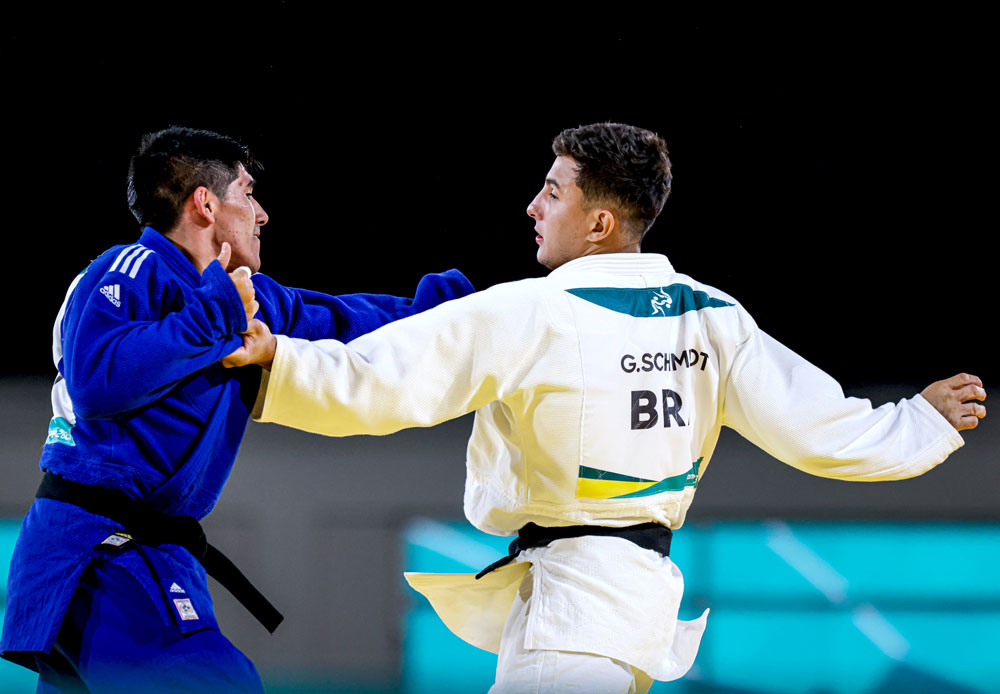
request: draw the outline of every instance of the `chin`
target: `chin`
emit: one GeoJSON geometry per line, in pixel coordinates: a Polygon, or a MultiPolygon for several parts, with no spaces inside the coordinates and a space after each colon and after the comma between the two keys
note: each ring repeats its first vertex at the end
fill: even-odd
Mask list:
{"type": "Polygon", "coordinates": [[[226,270],[230,272],[240,267],[246,267],[250,269],[251,273],[255,273],[259,272],[261,262],[259,258],[233,258],[230,263],[231,270],[226,270]]]}

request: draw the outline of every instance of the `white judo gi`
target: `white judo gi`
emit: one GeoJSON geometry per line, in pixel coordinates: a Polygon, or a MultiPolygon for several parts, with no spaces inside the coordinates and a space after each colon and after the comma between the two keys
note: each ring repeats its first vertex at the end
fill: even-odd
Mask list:
{"type": "MultiPolygon", "coordinates": [[[[464,509],[472,525],[491,534],[512,535],[530,521],[542,526],[589,525],[624,526],[653,521],[678,530],[711,458],[722,426],[729,426],[778,459],[814,475],[862,481],[901,479],[926,473],[964,443],[957,431],[921,396],[873,409],[866,399],[845,398],[838,382],[765,334],[735,299],[675,271],[663,255],[622,253],[582,257],[562,265],[546,277],[503,284],[385,326],[346,345],[330,340],[310,342],[280,336],[271,372],[266,372],[255,417],[325,435],[388,434],[407,427],[428,426],[477,410],[468,450],[464,509]]],[[[561,540],[522,553],[517,561],[474,581],[471,575],[409,575],[453,632],[478,647],[501,653],[498,690],[505,666],[519,668],[516,653],[573,652],[606,656],[663,681],[681,677],[693,663],[708,612],[690,623],[676,620],[684,579],[670,559],[619,538],[590,536],[561,540]],[[518,641],[501,650],[501,636],[510,615],[506,639],[518,641]]]]}

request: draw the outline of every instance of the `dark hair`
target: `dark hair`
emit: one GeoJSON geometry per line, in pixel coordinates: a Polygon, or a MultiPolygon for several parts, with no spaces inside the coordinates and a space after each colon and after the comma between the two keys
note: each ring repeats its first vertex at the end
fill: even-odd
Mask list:
{"type": "Polygon", "coordinates": [[[564,130],[554,138],[552,147],[555,155],[571,157],[577,165],[576,183],[582,191],[584,206],[590,208],[603,203],[614,207],[621,216],[623,232],[639,240],[648,230],[662,209],[669,194],[671,182],[671,166],[665,141],[653,132],[630,125],[615,123],[598,123],[564,130]]]}
{"type": "Polygon", "coordinates": [[[130,209],[140,224],[152,226],[162,233],[167,233],[178,223],[185,202],[198,186],[204,186],[221,198],[225,198],[229,184],[239,176],[238,167],[241,163],[252,174],[262,168],[253,158],[248,148],[232,138],[212,131],[172,126],[162,130],[144,135],[136,152],[131,159],[128,174],[128,200],[130,209]]]}

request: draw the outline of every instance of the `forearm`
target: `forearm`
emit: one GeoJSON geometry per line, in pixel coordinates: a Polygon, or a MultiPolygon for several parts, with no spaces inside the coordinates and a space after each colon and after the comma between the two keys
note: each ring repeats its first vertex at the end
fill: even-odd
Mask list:
{"type": "Polygon", "coordinates": [[[494,396],[487,383],[476,386],[472,380],[461,378],[462,367],[457,361],[447,365],[436,359],[420,358],[406,351],[396,351],[392,345],[380,344],[362,354],[337,341],[329,340],[311,342],[277,335],[273,365],[262,384],[263,404],[254,415],[259,421],[277,423],[322,435],[343,436],[360,434],[385,435],[410,427],[431,426],[474,410],[490,401],[494,396]]]}
{"type": "Polygon", "coordinates": [[[836,381],[819,369],[762,333],[754,337],[737,359],[727,385],[725,423],[779,460],[811,474],[833,478],[866,481],[909,478],[927,472],[963,444],[962,436],[920,395],[873,409],[868,400],[845,397],[836,381]]]}
{"type": "Polygon", "coordinates": [[[391,322],[417,314],[451,300],[474,292],[471,283],[458,271],[424,275],[411,298],[380,294],[359,293],[335,296],[309,290],[284,287],[268,277],[259,275],[254,278],[261,304],[263,317],[274,333],[312,340],[335,339],[346,343],[391,322]]]}

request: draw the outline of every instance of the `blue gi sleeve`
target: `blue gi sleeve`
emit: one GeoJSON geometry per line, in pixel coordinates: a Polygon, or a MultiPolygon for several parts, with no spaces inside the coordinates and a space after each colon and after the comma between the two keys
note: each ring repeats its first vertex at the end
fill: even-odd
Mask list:
{"type": "Polygon", "coordinates": [[[362,293],[334,296],[308,290],[284,287],[265,275],[257,274],[253,276],[257,299],[261,308],[258,317],[268,324],[273,333],[310,340],[331,339],[347,342],[396,320],[421,312],[445,302],[475,292],[471,283],[460,271],[452,269],[445,272],[425,275],[418,284],[413,299],[387,295],[362,293]]]}
{"type": "Polygon", "coordinates": [[[107,419],[154,402],[187,376],[216,362],[236,349],[242,343],[238,333],[245,331],[247,323],[242,304],[234,285],[218,261],[213,261],[201,276],[201,284],[176,306],[161,306],[165,289],[156,278],[157,263],[153,262],[153,270],[135,279],[119,272],[109,272],[90,280],[85,277],[73,292],[62,323],[62,359],[59,365],[76,414],[89,419],[107,419]]]}

